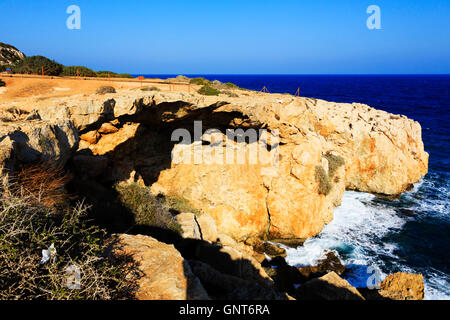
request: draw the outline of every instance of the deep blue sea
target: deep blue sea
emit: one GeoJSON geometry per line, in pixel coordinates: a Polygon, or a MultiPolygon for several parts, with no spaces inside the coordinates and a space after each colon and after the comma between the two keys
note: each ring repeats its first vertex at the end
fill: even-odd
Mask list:
{"type": "MultiPolygon", "coordinates": [[[[208,79],[234,83],[238,86],[254,90],[261,90],[264,85],[273,93],[295,93],[299,87],[301,96],[318,98],[334,102],[361,103],[396,114],[402,114],[421,123],[425,149],[430,154],[429,173],[415,186],[414,190],[404,194],[397,200],[381,199],[366,193],[346,192],[341,207],[336,208],[334,220],[316,237],[307,240],[303,246],[296,249],[288,248],[287,262],[293,265],[307,265],[313,263],[323,256],[323,250],[335,250],[349,270],[344,276],[349,282],[358,287],[364,287],[371,273],[366,271],[368,266],[374,266],[380,270],[382,278],[388,274],[401,271],[406,272],[423,273],[425,280],[425,299],[450,299],[450,105],[450,75],[185,75],[189,77],[201,76],[208,79]]],[[[146,77],[168,78],[175,75],[150,75],[146,77]]]]}

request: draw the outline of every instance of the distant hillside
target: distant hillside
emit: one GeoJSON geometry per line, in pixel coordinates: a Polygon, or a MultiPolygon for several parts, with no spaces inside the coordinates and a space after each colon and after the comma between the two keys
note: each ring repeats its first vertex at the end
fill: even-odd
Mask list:
{"type": "Polygon", "coordinates": [[[12,65],[16,63],[16,62],[25,58],[25,54],[23,53],[13,46],[3,43],[0,42],[0,65],[12,65]]]}

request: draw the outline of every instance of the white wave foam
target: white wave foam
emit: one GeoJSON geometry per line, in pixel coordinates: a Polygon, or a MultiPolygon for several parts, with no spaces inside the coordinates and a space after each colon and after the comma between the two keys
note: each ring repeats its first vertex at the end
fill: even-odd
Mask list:
{"type": "Polygon", "coordinates": [[[333,221],[325,227],[319,236],[307,240],[304,245],[296,249],[292,249],[286,248],[288,253],[287,262],[292,265],[310,265],[315,263],[324,256],[324,250],[332,250],[345,253],[342,258],[345,264],[362,264],[367,265],[376,262],[367,260],[371,257],[370,253],[376,252],[391,255],[396,244],[385,244],[384,248],[375,245],[376,240],[381,238],[389,231],[395,229],[400,229],[405,222],[396,215],[394,210],[387,208],[381,211],[365,204],[375,197],[369,194],[348,191],[344,193],[344,197],[341,206],[335,209],[335,213],[333,221]]]}
{"type": "MultiPolygon", "coordinates": [[[[385,265],[383,259],[387,258],[400,270],[407,272],[408,268],[397,264],[396,261],[402,261],[394,254],[398,246],[394,243],[387,243],[383,237],[389,233],[401,229],[409,217],[399,217],[393,208],[379,204],[375,207],[369,203],[376,197],[371,194],[347,191],[344,195],[342,205],[335,209],[335,215],[333,221],[316,237],[308,239],[303,245],[295,249],[283,246],[287,252],[286,260],[289,265],[296,266],[314,265],[325,256],[325,251],[332,250],[340,257],[342,261],[350,270],[347,280],[353,285],[360,287],[364,286],[367,280],[367,266],[375,266],[381,270],[385,265]]],[[[445,275],[428,275],[425,281],[426,299],[445,299],[450,297],[450,293],[435,288],[444,288],[449,285],[445,279],[445,275]]],[[[440,204],[424,202],[424,205],[433,205],[433,210],[439,209],[446,210],[447,204],[440,208],[440,204]]],[[[411,193],[417,192],[424,182],[422,180],[411,193]]],[[[384,279],[387,275],[381,271],[380,280],[384,279]]],[[[419,273],[413,270],[409,272],[419,273]]]]}

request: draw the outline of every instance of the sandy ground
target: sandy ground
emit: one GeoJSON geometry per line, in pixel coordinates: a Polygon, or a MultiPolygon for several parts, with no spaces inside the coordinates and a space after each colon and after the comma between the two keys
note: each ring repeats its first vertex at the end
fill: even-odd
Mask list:
{"type": "MultiPolygon", "coordinates": [[[[76,95],[87,95],[94,94],[97,89],[101,86],[111,86],[115,88],[118,93],[131,90],[138,90],[142,87],[140,81],[132,79],[116,79],[109,81],[106,79],[94,79],[90,78],[89,80],[69,78],[28,76],[14,76],[0,74],[0,78],[6,83],[6,87],[0,88],[0,109],[7,109],[11,107],[16,107],[24,110],[29,111],[45,104],[48,99],[60,97],[64,97],[76,95]]],[[[144,87],[152,86],[157,87],[162,91],[171,91],[171,85],[159,79],[146,79],[142,85],[144,87]]],[[[185,84],[175,84],[173,91],[187,91],[196,89],[185,84]]]]}

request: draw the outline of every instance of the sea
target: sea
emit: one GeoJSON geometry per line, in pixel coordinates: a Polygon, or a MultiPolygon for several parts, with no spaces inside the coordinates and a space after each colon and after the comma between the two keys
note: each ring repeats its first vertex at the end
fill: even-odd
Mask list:
{"type": "MultiPolygon", "coordinates": [[[[334,250],[348,270],[342,276],[355,287],[365,287],[375,279],[383,280],[388,274],[397,272],[420,273],[424,275],[425,291],[425,300],[450,300],[450,95],[450,75],[222,75],[185,75],[189,78],[198,77],[225,82],[231,82],[241,87],[253,90],[261,90],[265,86],[270,93],[288,93],[295,94],[298,88],[301,96],[317,98],[335,102],[360,103],[395,114],[401,114],[419,122],[422,127],[422,136],[426,150],[430,155],[428,174],[414,186],[414,190],[404,193],[399,199],[388,199],[361,192],[346,191],[341,206],[335,209],[333,221],[325,227],[319,235],[306,241],[303,246],[296,248],[287,247],[287,262],[293,266],[313,265],[324,256],[324,252],[334,250]]],[[[145,75],[149,78],[171,78],[177,75],[145,75]]]]}

